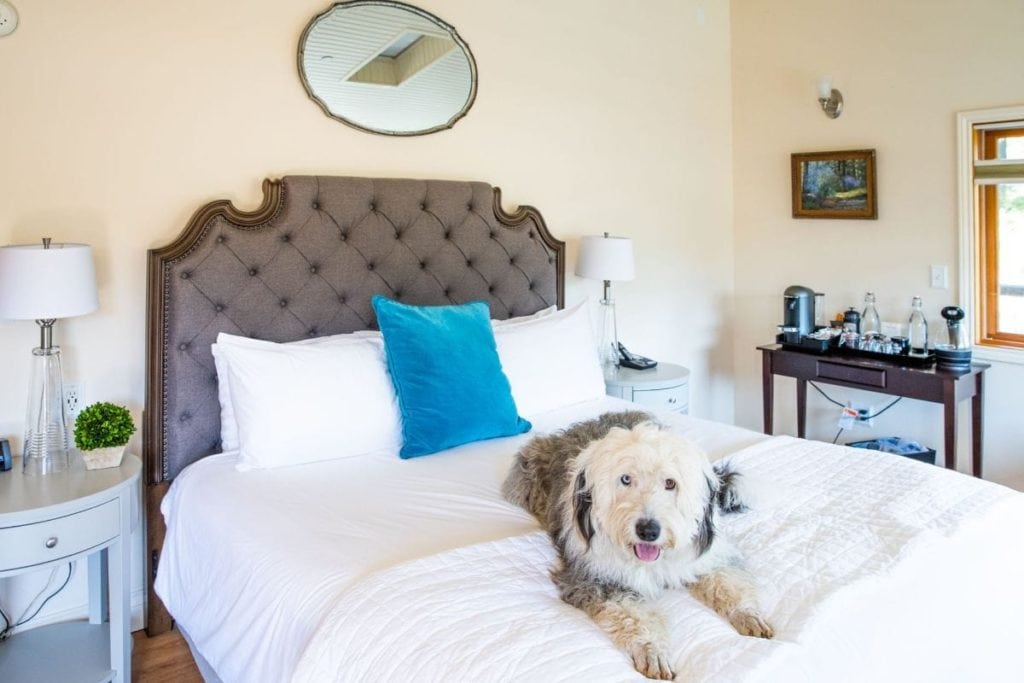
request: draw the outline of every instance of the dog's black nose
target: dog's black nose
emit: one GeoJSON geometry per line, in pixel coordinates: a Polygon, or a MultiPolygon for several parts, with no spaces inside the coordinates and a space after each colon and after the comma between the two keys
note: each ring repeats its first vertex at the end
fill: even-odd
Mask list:
{"type": "Polygon", "coordinates": [[[652,519],[643,519],[637,522],[635,529],[639,539],[646,542],[653,542],[659,537],[661,529],[659,523],[652,519]]]}

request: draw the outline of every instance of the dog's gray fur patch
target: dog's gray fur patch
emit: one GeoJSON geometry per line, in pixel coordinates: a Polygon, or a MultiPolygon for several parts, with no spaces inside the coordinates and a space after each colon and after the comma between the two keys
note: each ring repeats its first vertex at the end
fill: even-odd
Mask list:
{"type": "MultiPolygon", "coordinates": [[[[516,454],[513,466],[503,485],[503,494],[505,498],[531,512],[547,528],[561,553],[561,540],[555,531],[561,524],[561,513],[551,503],[558,501],[555,493],[568,486],[569,466],[574,458],[592,442],[605,436],[614,427],[630,429],[643,422],[655,422],[651,415],[642,411],[621,411],[602,414],[598,418],[574,424],[562,431],[535,437],[516,454]]],[[[587,504],[580,482],[574,482],[581,499],[577,501],[576,518],[584,537],[592,535],[592,529],[588,530],[589,518],[581,520],[587,504]]]]}

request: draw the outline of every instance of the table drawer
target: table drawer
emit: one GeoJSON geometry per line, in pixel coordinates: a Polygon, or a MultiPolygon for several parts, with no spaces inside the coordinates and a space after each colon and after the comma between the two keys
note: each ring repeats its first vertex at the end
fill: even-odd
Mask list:
{"type": "Polygon", "coordinates": [[[818,361],[816,374],[819,378],[841,380],[847,382],[882,388],[886,387],[886,370],[853,366],[825,361],[818,361]]]}
{"type": "Polygon", "coordinates": [[[117,536],[119,528],[119,502],[115,499],[75,514],[26,525],[0,528],[0,571],[27,567],[73,555],[103,543],[117,536]]]}
{"type": "Polygon", "coordinates": [[[684,412],[688,407],[688,382],[676,386],[650,390],[638,389],[633,390],[632,401],[653,408],[684,412]]]}

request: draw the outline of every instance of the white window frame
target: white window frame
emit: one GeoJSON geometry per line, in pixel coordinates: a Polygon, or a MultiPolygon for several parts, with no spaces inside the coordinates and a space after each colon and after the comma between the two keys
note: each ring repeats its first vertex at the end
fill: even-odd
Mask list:
{"type": "Polygon", "coordinates": [[[959,112],[957,116],[959,234],[959,275],[960,303],[966,314],[966,323],[972,339],[973,357],[979,359],[1024,364],[1024,349],[977,345],[977,327],[974,314],[978,306],[979,289],[977,285],[978,261],[976,231],[974,220],[976,214],[973,170],[974,164],[974,126],[1005,121],[1024,121],[1024,105],[959,112]]]}

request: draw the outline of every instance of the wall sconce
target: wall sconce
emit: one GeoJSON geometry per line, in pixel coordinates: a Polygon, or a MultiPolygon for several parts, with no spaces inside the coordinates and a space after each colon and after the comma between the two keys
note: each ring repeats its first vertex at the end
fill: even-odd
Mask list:
{"type": "Polygon", "coordinates": [[[841,92],[832,88],[832,80],[831,76],[822,76],[819,81],[818,86],[818,101],[824,113],[830,118],[834,119],[839,117],[843,109],[843,98],[841,92]]]}

